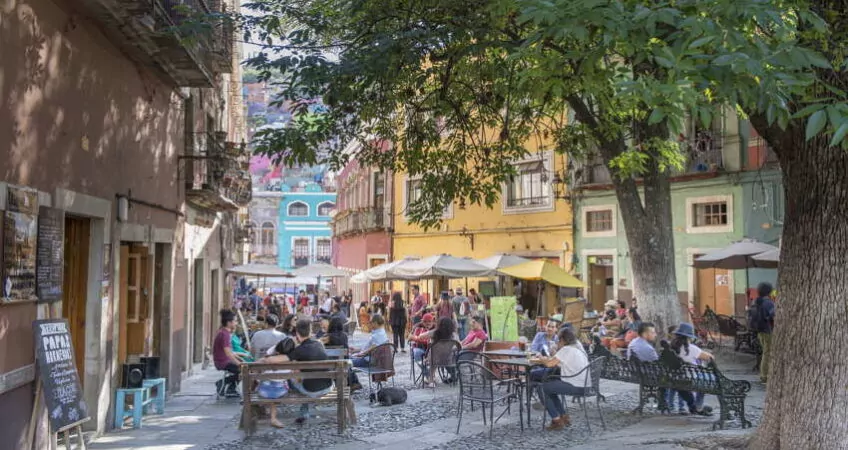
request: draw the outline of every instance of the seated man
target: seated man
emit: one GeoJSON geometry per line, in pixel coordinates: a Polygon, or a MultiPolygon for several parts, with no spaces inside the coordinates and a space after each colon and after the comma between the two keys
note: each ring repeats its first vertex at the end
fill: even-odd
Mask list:
{"type": "MultiPolygon", "coordinates": [[[[656,350],[653,343],[657,336],[654,324],[649,322],[640,322],[638,329],[638,337],[632,340],[627,348],[627,359],[634,358],[643,362],[650,362],[659,360],[659,355],[656,350]]],[[[710,415],[711,408],[707,407],[699,408],[696,404],[692,392],[688,391],[677,391],[679,397],[684,400],[691,414],[710,415]]],[[[664,399],[666,395],[666,389],[662,388],[658,394],[664,399]]]]}
{"type": "Polygon", "coordinates": [[[257,359],[264,357],[268,350],[276,346],[286,335],[276,329],[278,322],[277,316],[273,315],[268,315],[265,320],[266,328],[256,332],[253,336],[251,342],[251,348],[254,358],[257,359]]]}
{"type": "MultiPolygon", "coordinates": [[[[551,317],[547,322],[544,331],[541,331],[536,334],[531,344],[530,350],[535,353],[547,357],[552,356],[555,351],[557,340],[557,333],[560,327],[560,322],[555,317],[551,317]]],[[[555,369],[544,367],[531,368],[530,379],[535,382],[540,382],[548,376],[555,369]]]]}
{"type": "Polygon", "coordinates": [[[214,365],[219,370],[225,371],[231,373],[223,380],[218,380],[216,383],[217,392],[228,397],[238,397],[237,386],[239,381],[240,367],[242,363],[242,359],[235,354],[232,347],[232,332],[236,329],[235,315],[231,310],[225,309],[220,311],[220,316],[221,326],[214,340],[212,349],[214,365]]]}
{"type": "Polygon", "coordinates": [[[431,333],[435,326],[435,319],[432,313],[424,313],[420,322],[414,327],[411,333],[408,337],[412,350],[413,360],[423,367],[423,359],[429,346],[431,333]]]}
{"type": "MultiPolygon", "coordinates": [[[[312,321],[309,319],[302,319],[297,321],[296,328],[296,340],[298,344],[296,348],[289,354],[289,359],[293,361],[320,361],[329,359],[321,342],[311,338],[311,327],[312,321]]],[[[331,378],[316,378],[318,379],[290,380],[291,388],[311,398],[317,398],[323,396],[331,390],[332,382],[331,378]]],[[[307,420],[309,415],[310,404],[302,404],[300,410],[300,414],[296,421],[299,425],[307,420]]],[[[321,371],[320,369],[303,369],[303,372],[308,372],[321,371]]]]}

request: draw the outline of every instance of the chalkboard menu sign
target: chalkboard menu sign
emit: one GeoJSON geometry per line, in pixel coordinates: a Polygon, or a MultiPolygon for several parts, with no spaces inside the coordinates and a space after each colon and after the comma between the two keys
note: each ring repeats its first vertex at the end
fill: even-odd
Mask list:
{"type": "Polygon", "coordinates": [[[37,295],[40,302],[50,302],[62,300],[64,253],[64,212],[58,209],[42,206],[39,211],[37,248],[36,257],[36,281],[37,295]]]}
{"type": "Polygon", "coordinates": [[[89,419],[87,407],[82,397],[82,391],[75,362],[71,337],[67,321],[63,319],[47,319],[33,322],[36,351],[36,359],[46,407],[52,431],[56,433],[89,419]]]}

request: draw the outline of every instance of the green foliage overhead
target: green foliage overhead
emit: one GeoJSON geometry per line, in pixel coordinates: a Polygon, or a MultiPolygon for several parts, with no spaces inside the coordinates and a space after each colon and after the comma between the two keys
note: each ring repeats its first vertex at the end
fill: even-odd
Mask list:
{"type": "Polygon", "coordinates": [[[663,172],[683,164],[677,137],[686,132],[685,119],[692,116],[708,127],[720,107],[738,107],[751,111],[767,111],[771,121],[785,125],[791,118],[809,116],[808,134],[832,133],[834,146],[844,142],[848,122],[842,105],[827,109],[807,94],[816,81],[811,69],[831,64],[817,52],[798,46],[799,33],[825,33],[823,22],[797,4],[760,0],[613,1],[609,0],[264,0],[246,5],[253,13],[242,18],[246,40],[264,42],[266,51],[246,63],[265,78],[280,77],[281,99],[297,104],[292,126],[258,134],[257,149],[282,163],[294,165],[324,162],[340,167],[352,156],[365,163],[422,177],[422,197],[411,205],[407,214],[427,227],[437,223],[445,205],[458,199],[491,206],[497,201],[502,184],[515,170],[509,162],[526,156],[528,144],[546,145],[560,152],[583,158],[591,148],[598,152],[620,181],[650,171],[663,172]],[[307,101],[321,97],[329,110],[307,115],[307,101]],[[809,111],[795,111],[798,98],[811,103],[809,111]],[[363,144],[353,151],[346,145],[355,140],[363,144]],[[330,150],[318,157],[318,147],[330,150]]]}

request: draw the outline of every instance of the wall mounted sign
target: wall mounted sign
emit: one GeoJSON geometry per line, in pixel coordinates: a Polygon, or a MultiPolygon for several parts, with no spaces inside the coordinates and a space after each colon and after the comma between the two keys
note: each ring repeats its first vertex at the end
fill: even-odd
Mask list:
{"type": "Polygon", "coordinates": [[[39,211],[37,247],[36,254],[36,293],[40,302],[52,302],[62,300],[64,261],[64,211],[58,209],[42,206],[39,211]]]}
{"type": "Polygon", "coordinates": [[[16,212],[6,211],[4,215],[4,249],[2,288],[2,297],[4,302],[32,301],[37,299],[36,294],[36,270],[37,216],[16,212]]]}

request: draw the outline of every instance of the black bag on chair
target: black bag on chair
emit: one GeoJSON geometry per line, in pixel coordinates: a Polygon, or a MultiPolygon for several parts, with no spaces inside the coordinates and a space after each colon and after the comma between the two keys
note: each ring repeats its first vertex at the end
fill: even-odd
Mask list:
{"type": "Polygon", "coordinates": [[[383,406],[391,406],[397,404],[402,404],[406,402],[407,398],[407,393],[404,389],[395,387],[384,387],[375,394],[371,394],[372,396],[376,396],[376,401],[383,406]]]}

